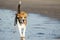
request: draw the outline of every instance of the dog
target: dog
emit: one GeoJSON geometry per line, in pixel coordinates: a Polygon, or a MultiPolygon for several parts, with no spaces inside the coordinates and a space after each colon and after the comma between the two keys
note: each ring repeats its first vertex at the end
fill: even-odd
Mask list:
{"type": "Polygon", "coordinates": [[[20,10],[21,2],[21,0],[18,5],[18,11],[15,17],[15,20],[14,25],[15,27],[17,23],[19,31],[21,37],[25,37],[25,34],[27,22],[27,13],[23,11],[20,10]]]}

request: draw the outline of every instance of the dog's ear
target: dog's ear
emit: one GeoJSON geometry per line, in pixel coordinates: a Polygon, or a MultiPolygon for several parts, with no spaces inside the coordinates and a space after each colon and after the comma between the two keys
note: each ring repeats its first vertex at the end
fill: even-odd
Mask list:
{"type": "Polygon", "coordinates": [[[15,27],[17,23],[17,15],[16,13],[14,24],[15,27]]]}

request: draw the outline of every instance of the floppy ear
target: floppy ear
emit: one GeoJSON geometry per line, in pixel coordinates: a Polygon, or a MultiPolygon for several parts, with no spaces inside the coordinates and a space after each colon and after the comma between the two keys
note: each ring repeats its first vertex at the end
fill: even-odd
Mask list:
{"type": "Polygon", "coordinates": [[[17,23],[17,15],[16,13],[14,24],[15,27],[17,23]]]}

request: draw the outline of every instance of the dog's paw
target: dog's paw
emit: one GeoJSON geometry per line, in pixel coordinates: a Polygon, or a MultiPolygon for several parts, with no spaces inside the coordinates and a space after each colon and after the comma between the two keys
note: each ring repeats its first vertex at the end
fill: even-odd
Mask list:
{"type": "Polygon", "coordinates": [[[25,38],[24,34],[22,37],[21,35],[21,38],[25,38]]]}

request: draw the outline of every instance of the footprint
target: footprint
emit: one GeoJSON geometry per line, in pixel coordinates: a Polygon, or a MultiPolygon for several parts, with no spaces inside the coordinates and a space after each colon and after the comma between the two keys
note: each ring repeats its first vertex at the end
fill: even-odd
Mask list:
{"type": "Polygon", "coordinates": [[[1,17],[0,19],[1,21],[1,17]]]}
{"type": "Polygon", "coordinates": [[[44,35],[44,33],[36,33],[39,35],[44,35]]]}

